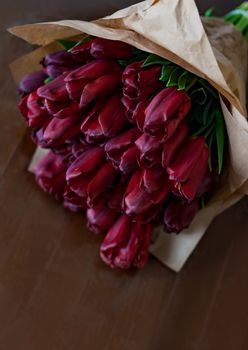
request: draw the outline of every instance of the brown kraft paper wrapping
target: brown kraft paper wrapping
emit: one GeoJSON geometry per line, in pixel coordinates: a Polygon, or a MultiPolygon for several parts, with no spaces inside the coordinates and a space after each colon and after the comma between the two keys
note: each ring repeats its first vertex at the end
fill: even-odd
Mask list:
{"type": "MultiPolygon", "coordinates": [[[[161,262],[175,271],[180,270],[198,243],[215,216],[235,203],[248,193],[248,128],[246,108],[246,96],[245,91],[247,71],[247,45],[240,32],[230,24],[216,18],[201,18],[193,0],[148,0],[119,11],[110,16],[91,22],[72,20],[25,25],[12,28],[8,31],[32,44],[37,44],[43,46],[29,54],[16,60],[10,66],[14,79],[18,82],[23,75],[38,69],[40,60],[46,53],[58,50],[57,39],[86,36],[85,34],[111,39],[123,41],[145,51],[153,53],[170,60],[197,75],[207,80],[219,91],[228,135],[228,147],[229,154],[222,177],[222,183],[218,191],[207,204],[205,208],[200,210],[190,227],[179,235],[166,235],[161,227],[155,228],[155,238],[150,250],[161,262]]],[[[39,158],[45,152],[38,148],[29,168],[31,172],[39,158]]]]}

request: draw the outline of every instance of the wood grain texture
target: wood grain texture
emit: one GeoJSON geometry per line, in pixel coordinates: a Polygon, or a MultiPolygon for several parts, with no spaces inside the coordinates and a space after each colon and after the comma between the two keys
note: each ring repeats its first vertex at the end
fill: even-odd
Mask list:
{"type": "MultiPolygon", "coordinates": [[[[248,350],[248,253],[248,202],[246,198],[214,220],[207,233],[181,273],[176,275],[151,258],[147,267],[139,272],[113,272],[101,263],[98,256],[99,239],[86,231],[84,219],[81,215],[68,213],[57,203],[37,188],[32,175],[25,172],[34,148],[22,119],[16,107],[17,95],[7,66],[10,61],[31,50],[31,47],[6,33],[5,28],[22,23],[67,18],[78,18],[89,19],[101,16],[134,2],[111,0],[101,1],[57,0],[40,2],[10,0],[0,4],[0,34],[1,40],[0,71],[1,121],[0,136],[0,280],[0,350],[159,350],[163,349],[178,350],[248,350]]],[[[239,0],[224,2],[216,1],[220,12],[237,4],[239,0]]],[[[199,1],[201,10],[206,9],[213,1],[199,1]]]]}

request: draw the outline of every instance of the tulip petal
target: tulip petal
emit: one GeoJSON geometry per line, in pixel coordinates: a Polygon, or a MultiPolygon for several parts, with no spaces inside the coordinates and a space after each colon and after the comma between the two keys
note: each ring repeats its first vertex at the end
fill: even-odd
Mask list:
{"type": "Polygon", "coordinates": [[[200,158],[205,147],[205,137],[198,137],[196,138],[191,138],[185,143],[183,148],[180,152],[172,162],[167,168],[167,171],[171,180],[175,180],[179,182],[184,182],[190,178],[193,170],[196,165],[200,160],[200,158]]]}
{"type": "Polygon", "coordinates": [[[139,154],[138,148],[134,145],[124,152],[120,160],[119,166],[119,170],[124,173],[126,173],[126,174],[134,171],[138,166],[137,158],[139,154]]]}
{"type": "Polygon", "coordinates": [[[66,88],[64,80],[65,79],[65,75],[60,75],[60,76],[56,78],[48,83],[40,87],[37,91],[38,96],[43,97],[41,98],[49,99],[53,101],[64,101],[68,98],[68,94],[66,88]]]}
{"type": "Polygon", "coordinates": [[[87,203],[89,206],[93,206],[97,201],[98,197],[112,184],[117,174],[117,173],[113,166],[111,162],[106,162],[98,171],[89,184],[87,191],[88,198],[87,203]]]}
{"type": "Polygon", "coordinates": [[[178,233],[189,226],[194,218],[199,208],[199,205],[198,200],[196,200],[190,203],[185,203],[177,199],[172,199],[169,203],[166,208],[164,214],[164,222],[165,228],[168,233],[175,232],[173,233],[178,233]]]}
{"type": "Polygon", "coordinates": [[[115,61],[111,60],[103,59],[98,59],[100,60],[95,60],[78,68],[74,70],[66,76],[65,81],[66,82],[84,79],[96,79],[103,75],[107,75],[105,74],[121,69],[118,67],[120,67],[115,61]]]}
{"type": "Polygon", "coordinates": [[[87,226],[93,233],[98,234],[102,234],[106,232],[116,219],[118,215],[117,211],[112,210],[105,204],[103,204],[87,210],[87,226]]]}
{"type": "Polygon", "coordinates": [[[121,76],[119,72],[114,72],[114,73],[103,75],[92,82],[87,84],[83,90],[80,100],[80,107],[84,107],[90,103],[90,102],[96,98],[104,96],[110,94],[116,90],[119,86],[121,82],[121,76]]]}
{"type": "Polygon", "coordinates": [[[104,152],[103,148],[99,147],[92,147],[90,148],[85,150],[70,166],[67,171],[66,176],[66,180],[69,181],[74,178],[83,175],[81,174],[86,175],[93,171],[103,163],[104,159],[104,152]]]}
{"type": "Polygon", "coordinates": [[[103,110],[100,110],[98,119],[102,129],[104,136],[108,137],[112,137],[116,135],[123,128],[126,123],[125,109],[123,105],[121,103],[121,98],[119,94],[115,94],[108,99],[102,109],[103,110]]]}
{"type": "Polygon", "coordinates": [[[92,41],[90,53],[93,57],[98,58],[108,58],[124,59],[132,57],[133,53],[133,47],[128,44],[125,43],[117,40],[112,40],[100,38],[96,38],[92,41]]]}
{"type": "Polygon", "coordinates": [[[163,147],[162,162],[163,167],[167,167],[173,160],[180,148],[182,147],[185,140],[188,134],[188,130],[186,122],[182,122],[175,132],[175,134],[165,143],[163,147]]]}
{"type": "Polygon", "coordinates": [[[38,71],[30,74],[25,75],[21,80],[18,85],[18,90],[21,95],[30,93],[36,91],[39,87],[43,85],[45,80],[47,77],[47,75],[42,71],[38,71]]]}

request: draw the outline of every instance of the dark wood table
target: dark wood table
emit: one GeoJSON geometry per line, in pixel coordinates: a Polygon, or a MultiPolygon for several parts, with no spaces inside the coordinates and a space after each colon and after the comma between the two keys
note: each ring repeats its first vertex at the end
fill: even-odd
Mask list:
{"type": "MultiPolygon", "coordinates": [[[[104,15],[134,2],[130,1],[105,0],[93,1],[65,0],[22,1],[8,0],[0,3],[0,71],[1,120],[0,135],[0,225],[0,350],[165,350],[248,350],[248,203],[245,199],[215,219],[205,236],[182,271],[177,275],[163,266],[151,256],[148,267],[138,272],[116,272],[105,267],[98,258],[99,239],[86,231],[83,216],[65,212],[59,205],[37,187],[31,174],[26,171],[34,147],[16,105],[17,95],[8,67],[9,62],[32,49],[29,45],[11,36],[4,30],[8,27],[23,23],[66,18],[89,19],[104,15]]],[[[219,5],[219,12],[224,11],[239,3],[239,1],[199,1],[201,12],[214,2],[219,5]]]]}

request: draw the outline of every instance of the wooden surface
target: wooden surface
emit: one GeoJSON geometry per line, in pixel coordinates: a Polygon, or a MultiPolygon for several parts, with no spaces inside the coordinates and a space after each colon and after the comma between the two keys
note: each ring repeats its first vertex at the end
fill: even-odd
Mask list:
{"type": "MultiPolygon", "coordinates": [[[[105,267],[98,258],[99,239],[87,232],[81,215],[67,213],[54,201],[38,189],[31,174],[26,171],[31,156],[34,149],[22,119],[16,107],[17,95],[7,65],[13,59],[31,50],[30,46],[6,33],[5,28],[21,23],[64,18],[88,19],[106,14],[133,2],[112,0],[100,1],[58,0],[28,1],[8,0],[0,3],[0,41],[1,45],[0,66],[1,125],[0,132],[0,292],[0,350],[164,350],[248,350],[248,200],[244,200],[215,219],[205,236],[181,273],[176,275],[151,257],[147,268],[137,272],[115,272],[105,267]]],[[[220,12],[235,5],[240,1],[219,2],[220,12]]],[[[215,1],[200,1],[202,10],[215,1]]]]}

